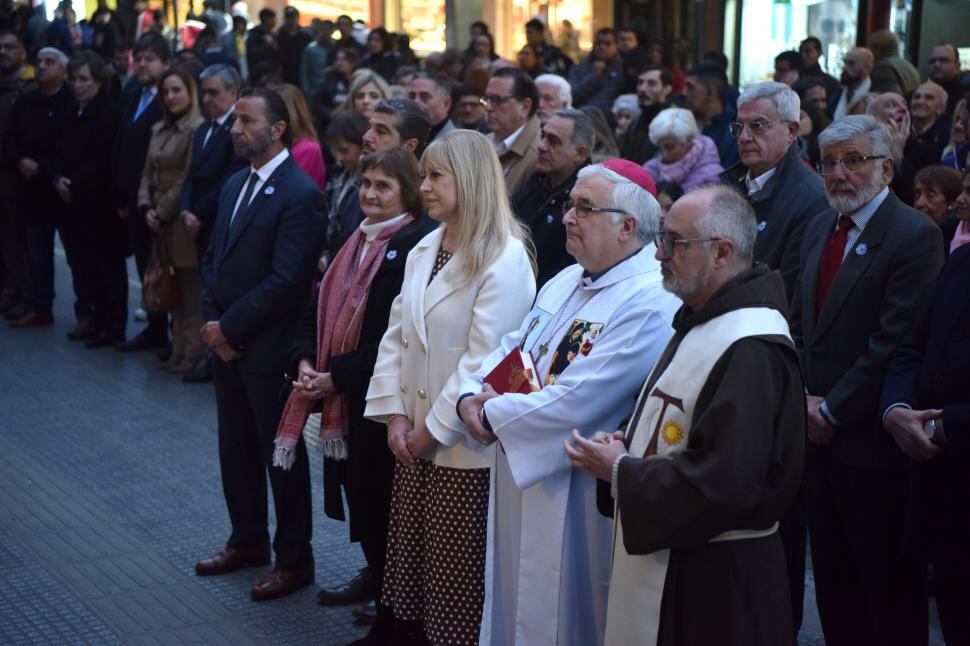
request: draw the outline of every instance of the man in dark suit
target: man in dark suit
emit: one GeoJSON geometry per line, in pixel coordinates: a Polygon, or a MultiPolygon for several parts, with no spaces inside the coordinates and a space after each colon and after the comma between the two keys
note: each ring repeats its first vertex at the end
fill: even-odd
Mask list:
{"type": "MultiPolygon", "coordinates": [[[[970,517],[967,513],[967,493],[970,489],[970,380],[966,368],[970,363],[970,261],[970,245],[964,245],[950,253],[939,279],[931,306],[921,318],[921,322],[893,358],[882,393],[883,425],[905,454],[921,464],[914,472],[913,487],[916,499],[908,529],[923,543],[928,544],[930,561],[934,565],[936,603],[946,644],[970,644],[970,553],[970,517]]],[[[956,207],[970,216],[970,178],[964,177],[962,192],[956,207]]]]}
{"type": "MultiPolygon", "coordinates": [[[[230,133],[234,120],[233,107],[238,97],[241,79],[235,68],[225,65],[212,65],[199,74],[203,108],[208,120],[197,129],[193,145],[192,161],[183,183],[180,217],[187,228],[196,235],[196,245],[201,255],[207,249],[216,218],[218,199],[225,182],[231,175],[246,166],[246,161],[234,154],[230,133]]],[[[212,380],[211,355],[199,361],[197,367],[182,377],[185,383],[195,383],[212,380]]]]}
{"type": "Polygon", "coordinates": [[[199,576],[224,574],[243,567],[267,564],[270,560],[267,519],[266,480],[268,468],[278,523],[273,545],[276,556],[275,568],[251,589],[252,599],[259,601],[285,596],[314,581],[314,563],[310,542],[312,529],[308,458],[302,438],[296,448],[295,462],[290,471],[272,467],[275,437],[283,407],[283,377],[287,361],[287,350],[297,328],[323,241],[325,221],[323,197],[311,180],[297,167],[286,148],[293,142],[286,105],[277,93],[264,88],[248,88],[236,104],[232,138],[236,154],[250,160],[252,166],[233,175],[223,186],[211,242],[203,257],[203,304],[207,322],[203,327],[203,339],[216,356],[213,364],[218,409],[220,466],[232,531],[224,549],[195,565],[199,576]]]}
{"type": "MultiPolygon", "coordinates": [[[[114,143],[113,174],[118,191],[117,210],[119,216],[127,219],[138,272],[141,278],[150,259],[152,237],[144,218],[137,216],[137,194],[151,136],[152,127],[162,116],[157,86],[158,82],[171,63],[171,51],[167,40],[156,32],[148,32],[138,39],[132,50],[135,64],[135,77],[122,92],[122,115],[118,133],[114,143]]],[[[116,346],[119,351],[134,351],[167,345],[167,316],[163,313],[149,313],[147,327],[133,338],[116,346]]]]}
{"type": "Polygon", "coordinates": [[[928,301],[943,261],[941,232],[926,216],[902,204],[887,188],[894,169],[889,128],[867,116],[849,116],[830,126],[818,137],[822,155],[820,166],[831,208],[813,219],[806,228],[801,254],[804,269],[796,285],[792,311],[792,333],[799,349],[807,392],[809,454],[806,466],[809,529],[818,608],[827,645],[905,645],[927,643],[926,560],[902,544],[908,492],[908,459],[881,426],[880,393],[891,356],[909,332],[928,301]]]}

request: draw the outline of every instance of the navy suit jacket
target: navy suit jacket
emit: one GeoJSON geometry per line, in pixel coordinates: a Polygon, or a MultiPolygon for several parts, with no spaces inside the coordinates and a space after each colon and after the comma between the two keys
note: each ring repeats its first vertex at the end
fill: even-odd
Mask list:
{"type": "Polygon", "coordinates": [[[928,303],[943,261],[942,238],[939,227],[924,215],[904,205],[890,192],[841,264],[821,311],[816,314],[816,288],[820,259],[835,226],[838,213],[830,209],[818,215],[806,226],[801,254],[803,270],[796,284],[792,305],[792,334],[798,348],[808,393],[823,397],[828,408],[840,425],[830,446],[834,457],[845,464],[860,467],[905,469],[908,460],[881,426],[880,394],[891,356],[905,339],[928,303]]]}
{"type": "MultiPolygon", "coordinates": [[[[202,221],[204,234],[207,238],[216,219],[219,196],[226,181],[231,175],[249,165],[247,161],[235,155],[230,135],[230,130],[234,122],[234,113],[210,135],[208,144],[203,148],[203,143],[209,128],[209,122],[204,122],[196,131],[193,142],[192,161],[183,183],[180,207],[180,211],[189,211],[202,221]]],[[[204,249],[205,245],[199,245],[204,249]]]]}
{"type": "Polygon", "coordinates": [[[947,445],[937,457],[920,464],[916,472],[916,489],[920,500],[915,507],[914,530],[925,530],[930,541],[931,553],[938,569],[950,575],[970,576],[970,555],[966,548],[970,541],[970,515],[967,511],[967,493],[970,489],[970,373],[967,368],[970,364],[970,244],[959,248],[949,256],[939,278],[932,301],[917,326],[891,362],[882,396],[882,411],[895,403],[905,403],[915,410],[942,409],[947,445]]]}
{"type": "Polygon", "coordinates": [[[231,226],[230,221],[235,204],[249,174],[248,167],[227,179],[220,196],[217,217],[211,241],[202,259],[204,313],[208,321],[218,320],[223,334],[231,344],[242,352],[238,367],[245,371],[282,375],[286,368],[287,353],[297,330],[299,320],[310,293],[312,279],[324,241],[325,211],[322,193],[289,156],[276,170],[253,198],[248,208],[240,210],[231,226]]]}
{"type": "Polygon", "coordinates": [[[158,95],[135,120],[135,116],[140,99],[142,86],[133,78],[123,90],[121,100],[122,112],[118,133],[115,139],[112,158],[112,166],[115,182],[121,191],[123,203],[134,199],[137,193],[148,150],[152,126],[163,117],[158,95]]]}

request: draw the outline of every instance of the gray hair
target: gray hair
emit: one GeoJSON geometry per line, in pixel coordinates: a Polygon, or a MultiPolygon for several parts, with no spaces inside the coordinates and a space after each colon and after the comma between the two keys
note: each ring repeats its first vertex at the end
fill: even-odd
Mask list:
{"type": "MultiPolygon", "coordinates": [[[[614,184],[611,196],[612,206],[634,217],[636,224],[636,233],[643,246],[651,242],[655,233],[659,230],[660,206],[654,197],[645,189],[623,176],[599,164],[583,167],[578,173],[577,182],[586,178],[601,177],[614,184]]],[[[614,223],[618,222],[622,214],[611,214],[614,223]]]]}
{"type": "Polygon", "coordinates": [[[659,112],[649,125],[649,139],[655,145],[659,145],[660,141],[671,138],[683,143],[690,141],[698,134],[699,130],[693,113],[689,110],[681,108],[671,107],[659,112]]]}
{"type": "Polygon", "coordinates": [[[937,97],[937,99],[944,107],[948,104],[949,96],[948,92],[939,84],[931,80],[927,80],[919,85],[916,89],[919,90],[919,88],[924,86],[937,97]]]}
{"type": "Polygon", "coordinates": [[[739,264],[748,265],[752,262],[755,242],[757,234],[757,219],[751,204],[737,191],[725,186],[711,186],[699,190],[713,192],[708,208],[695,221],[695,228],[700,238],[717,238],[731,241],[734,248],[734,257],[739,264]]]}
{"type": "Polygon", "coordinates": [[[771,98],[781,120],[787,123],[798,122],[800,118],[800,101],[797,93],[785,84],[776,82],[761,82],[749,86],[739,97],[737,101],[738,110],[743,105],[764,98],[771,98]]]}
{"type": "Polygon", "coordinates": [[[617,97],[614,102],[612,107],[612,111],[615,115],[622,110],[626,110],[630,112],[634,118],[638,117],[641,112],[637,96],[636,94],[624,94],[617,97]]]}
{"type": "Polygon", "coordinates": [[[38,51],[37,55],[48,54],[55,56],[58,60],[60,64],[66,68],[69,59],[67,55],[62,51],[54,47],[44,47],[38,51]]]}
{"type": "Polygon", "coordinates": [[[568,108],[555,111],[553,116],[563,117],[572,121],[574,127],[570,143],[575,148],[583,146],[587,148],[588,151],[592,152],[595,142],[595,132],[593,122],[587,114],[580,110],[572,108],[568,108]]]}
{"type": "Polygon", "coordinates": [[[834,122],[819,134],[818,139],[820,150],[823,155],[827,147],[859,137],[865,137],[870,143],[871,148],[870,155],[892,157],[892,138],[888,127],[871,116],[865,115],[851,115],[834,122]]]}
{"type": "Polygon", "coordinates": [[[541,85],[551,85],[556,87],[558,91],[560,101],[566,109],[572,107],[572,93],[570,84],[561,76],[553,74],[542,74],[535,79],[535,84],[537,87],[541,85]]]}
{"type": "Polygon", "coordinates": [[[207,67],[199,74],[199,83],[212,78],[217,78],[221,80],[226,90],[234,89],[239,90],[241,83],[240,75],[237,70],[230,65],[222,64],[215,64],[207,67]]]}

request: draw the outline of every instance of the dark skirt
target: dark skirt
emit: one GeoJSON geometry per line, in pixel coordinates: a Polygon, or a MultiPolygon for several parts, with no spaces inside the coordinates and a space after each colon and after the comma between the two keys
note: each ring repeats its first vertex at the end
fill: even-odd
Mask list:
{"type": "Polygon", "coordinates": [[[416,466],[395,465],[385,575],[381,603],[392,608],[396,619],[422,622],[427,638],[435,645],[478,644],[484,601],[484,585],[490,469],[461,469],[441,467],[420,459],[416,466]]]}

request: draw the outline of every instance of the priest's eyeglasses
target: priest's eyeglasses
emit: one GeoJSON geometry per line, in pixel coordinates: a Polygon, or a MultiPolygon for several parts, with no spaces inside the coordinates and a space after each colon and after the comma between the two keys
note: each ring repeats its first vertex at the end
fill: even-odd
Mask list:
{"type": "Polygon", "coordinates": [[[886,158],[888,156],[882,155],[874,156],[852,156],[844,158],[840,160],[822,160],[816,166],[818,173],[824,176],[831,174],[835,170],[836,166],[841,165],[845,171],[852,172],[859,170],[866,161],[886,158]]]}
{"type": "Polygon", "coordinates": [[[621,209],[602,207],[594,207],[586,204],[574,202],[570,200],[563,203],[562,208],[562,214],[564,218],[570,210],[575,209],[576,218],[584,219],[592,213],[615,213],[626,214],[627,212],[621,209]]]}
{"type": "Polygon", "coordinates": [[[654,241],[657,248],[662,250],[664,258],[671,258],[674,254],[677,246],[687,246],[693,243],[709,242],[723,240],[719,237],[690,239],[679,238],[675,238],[670,234],[662,231],[654,235],[654,241]]]}

